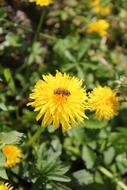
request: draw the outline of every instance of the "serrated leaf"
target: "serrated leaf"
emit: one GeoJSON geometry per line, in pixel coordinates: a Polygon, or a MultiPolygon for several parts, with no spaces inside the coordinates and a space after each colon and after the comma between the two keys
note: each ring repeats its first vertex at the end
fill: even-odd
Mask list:
{"type": "Polygon", "coordinates": [[[19,144],[24,135],[25,134],[16,131],[13,131],[9,132],[4,133],[6,132],[4,132],[0,133],[0,138],[2,143],[5,144],[19,144]]]}
{"type": "Polygon", "coordinates": [[[76,172],[73,173],[74,178],[76,178],[79,184],[82,185],[86,184],[87,185],[93,183],[94,179],[93,180],[93,175],[89,172],[84,169],[80,170],[76,172]]]}
{"type": "Polygon", "coordinates": [[[6,180],[8,179],[8,178],[5,168],[0,168],[0,177],[6,180]]]}
{"type": "Polygon", "coordinates": [[[96,159],[96,155],[93,150],[92,150],[86,146],[83,146],[82,153],[82,158],[85,162],[87,168],[89,169],[93,167],[95,163],[96,159]]]}

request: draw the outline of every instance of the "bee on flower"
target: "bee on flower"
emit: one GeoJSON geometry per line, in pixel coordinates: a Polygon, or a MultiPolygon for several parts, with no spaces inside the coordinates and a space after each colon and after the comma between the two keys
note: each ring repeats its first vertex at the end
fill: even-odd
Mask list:
{"type": "Polygon", "coordinates": [[[54,0],[29,0],[29,2],[34,2],[38,5],[42,6],[46,6],[50,5],[53,1],[54,0]]]}
{"type": "Polygon", "coordinates": [[[109,23],[105,20],[103,19],[99,19],[101,20],[94,21],[89,24],[87,29],[87,33],[97,33],[102,37],[107,35],[107,31],[109,27],[109,23]]]}
{"type": "Polygon", "coordinates": [[[22,152],[20,148],[14,145],[5,145],[2,149],[3,152],[6,158],[5,167],[9,168],[12,167],[21,162],[22,154],[22,152]]]}
{"type": "Polygon", "coordinates": [[[88,106],[90,110],[91,111],[95,111],[96,118],[100,120],[104,119],[109,120],[111,119],[118,114],[119,104],[118,97],[117,97],[115,92],[109,87],[106,86],[104,87],[99,86],[99,87],[94,88],[93,91],[88,94],[88,106]]]}
{"type": "Polygon", "coordinates": [[[84,112],[85,108],[85,102],[87,98],[86,92],[84,88],[82,88],[82,81],[75,77],[72,77],[65,73],[63,75],[62,73],[57,71],[55,76],[51,75],[52,74],[44,75],[43,76],[43,80],[39,80],[36,84],[30,95],[30,99],[33,101],[27,104],[34,107],[36,109],[34,110],[39,112],[36,118],[37,122],[41,117],[42,119],[42,126],[51,125],[52,123],[55,127],[59,127],[61,125],[63,131],[65,131],[71,128],[76,126],[79,123],[83,122],[84,118],[86,118],[86,116],[84,112]]]}
{"type": "Polygon", "coordinates": [[[13,187],[8,183],[0,182],[0,190],[13,190],[13,187]]]}
{"type": "Polygon", "coordinates": [[[91,5],[93,9],[96,13],[101,15],[104,16],[109,15],[111,11],[111,6],[109,5],[101,5],[101,4],[100,0],[92,0],[91,5]]]}

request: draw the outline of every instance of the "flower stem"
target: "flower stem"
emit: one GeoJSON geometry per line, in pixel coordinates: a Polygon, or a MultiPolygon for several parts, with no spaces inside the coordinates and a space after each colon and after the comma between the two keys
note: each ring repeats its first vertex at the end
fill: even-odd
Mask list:
{"type": "Polygon", "coordinates": [[[36,141],[44,130],[45,128],[41,126],[29,140],[26,144],[25,146],[32,146],[36,141]]]}
{"type": "MultiPolygon", "coordinates": [[[[19,28],[23,30],[28,33],[34,33],[31,27],[26,25],[15,23],[11,21],[6,19],[2,19],[3,21],[9,24],[9,26],[16,27],[14,28],[19,28]]],[[[37,35],[40,37],[40,38],[49,40],[53,42],[54,42],[58,39],[54,36],[52,36],[48,34],[41,32],[37,35]]]]}
{"type": "Polygon", "coordinates": [[[40,32],[44,19],[46,13],[46,9],[42,9],[42,11],[39,21],[35,34],[33,41],[33,44],[35,40],[36,41],[40,32]]]}
{"type": "MultiPolygon", "coordinates": [[[[40,33],[41,28],[44,20],[45,13],[45,9],[42,9],[41,15],[39,21],[38,26],[37,24],[37,29],[36,29],[34,37],[32,41],[31,48],[32,51],[34,47],[34,44],[37,40],[40,33]]],[[[23,65],[22,66],[21,68],[20,66],[20,70],[24,68],[28,61],[29,64],[30,53],[27,58],[26,56],[26,58],[23,65]]],[[[27,73],[27,70],[26,71],[27,73]]]]}
{"type": "MultiPolygon", "coordinates": [[[[112,173],[102,166],[99,166],[98,168],[101,173],[102,173],[109,178],[114,180],[115,177],[114,176],[112,173]]],[[[115,181],[118,186],[122,188],[120,189],[127,190],[127,186],[121,181],[117,179],[115,181]]]]}
{"type": "Polygon", "coordinates": [[[78,157],[80,157],[81,153],[80,155],[80,151],[77,151],[79,150],[74,147],[70,146],[65,146],[65,149],[70,152],[74,155],[78,157]]]}

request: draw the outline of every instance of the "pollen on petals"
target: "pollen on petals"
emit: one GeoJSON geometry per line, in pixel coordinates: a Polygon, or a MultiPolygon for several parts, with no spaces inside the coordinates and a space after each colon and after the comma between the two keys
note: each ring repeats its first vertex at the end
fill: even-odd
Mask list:
{"type": "Polygon", "coordinates": [[[34,110],[39,112],[36,118],[38,120],[42,118],[42,125],[44,126],[53,124],[56,127],[62,126],[62,130],[65,131],[73,127],[74,127],[82,122],[86,116],[84,112],[85,110],[85,104],[87,97],[86,92],[84,88],[82,88],[82,81],[75,77],[72,77],[65,73],[63,75],[61,72],[57,72],[55,76],[54,76],[50,74],[46,75],[43,76],[43,80],[39,80],[36,84],[31,94],[30,95],[30,99],[34,100],[33,101],[27,104],[32,106],[36,109],[34,110]]]}
{"type": "Polygon", "coordinates": [[[100,120],[103,119],[109,120],[113,118],[114,116],[118,114],[119,102],[115,92],[109,87],[106,86],[104,87],[99,86],[99,87],[93,89],[93,91],[89,93],[88,102],[88,106],[90,110],[91,111],[95,111],[96,118],[100,120]]]}
{"type": "Polygon", "coordinates": [[[2,149],[3,152],[6,157],[5,167],[12,167],[21,162],[22,154],[22,153],[21,149],[14,145],[5,145],[2,149]]]}

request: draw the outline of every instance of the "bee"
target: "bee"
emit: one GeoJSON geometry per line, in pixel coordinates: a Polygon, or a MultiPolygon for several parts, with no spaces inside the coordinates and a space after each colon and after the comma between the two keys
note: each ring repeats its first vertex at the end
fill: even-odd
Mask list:
{"type": "Polygon", "coordinates": [[[71,94],[67,89],[61,88],[57,88],[59,89],[54,90],[54,94],[58,95],[67,96],[71,95],[71,94]]]}

